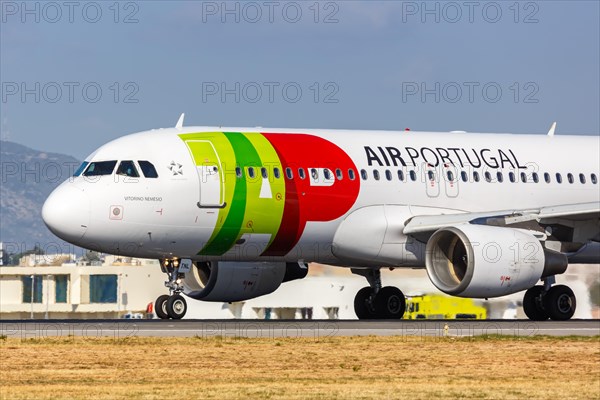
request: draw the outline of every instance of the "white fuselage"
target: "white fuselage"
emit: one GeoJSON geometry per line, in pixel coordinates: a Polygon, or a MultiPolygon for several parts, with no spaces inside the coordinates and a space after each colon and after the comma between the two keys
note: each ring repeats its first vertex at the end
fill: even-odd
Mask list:
{"type": "MultiPolygon", "coordinates": [[[[335,264],[344,264],[331,248],[342,221],[357,210],[376,205],[395,207],[387,218],[407,219],[414,215],[533,209],[557,205],[600,202],[599,136],[554,136],[495,134],[366,131],[307,130],[198,127],[184,127],[149,131],[121,137],[101,147],[86,159],[87,163],[115,161],[113,172],[86,177],[86,171],[62,184],[47,200],[43,212],[44,221],[56,235],[72,243],[90,249],[144,258],[190,258],[195,260],[288,261],[304,260],[335,264]],[[131,161],[139,177],[116,173],[123,161],[131,161]],[[148,161],[155,167],[158,177],[144,177],[141,161],[148,161]]],[[[399,254],[397,260],[390,260],[387,264],[424,266],[420,256],[399,254]]],[[[402,232],[387,232],[397,235],[397,243],[403,243],[402,232]]]]}

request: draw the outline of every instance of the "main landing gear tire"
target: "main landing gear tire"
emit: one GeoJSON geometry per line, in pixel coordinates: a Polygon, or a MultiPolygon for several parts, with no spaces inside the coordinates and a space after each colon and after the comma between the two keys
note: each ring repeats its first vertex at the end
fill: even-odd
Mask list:
{"type": "Polygon", "coordinates": [[[170,296],[168,295],[161,295],[156,300],[154,309],[157,316],[161,319],[168,319],[169,315],[167,311],[167,300],[168,302],[170,296]]]}
{"type": "Polygon", "coordinates": [[[360,289],[356,295],[354,301],[354,307],[355,313],[359,319],[376,319],[374,307],[372,303],[371,298],[372,291],[370,287],[365,287],[360,289]]]}
{"type": "Polygon", "coordinates": [[[357,317],[362,320],[377,319],[401,319],[406,309],[406,301],[403,293],[397,287],[385,287],[381,289],[374,296],[371,287],[363,287],[357,294],[354,301],[354,307],[357,317]]]}
{"type": "Polygon", "coordinates": [[[537,285],[527,290],[523,299],[523,309],[527,317],[534,321],[543,321],[549,318],[556,321],[562,321],[569,320],[574,315],[576,308],[576,298],[573,292],[568,286],[562,285],[556,285],[551,287],[546,291],[544,286],[537,285]]]}
{"type": "Polygon", "coordinates": [[[559,321],[569,320],[574,314],[576,307],[576,299],[574,293],[568,286],[562,285],[555,285],[550,288],[544,297],[544,307],[551,319],[559,321]]]}
{"type": "Polygon", "coordinates": [[[166,304],[166,309],[168,314],[170,318],[175,319],[181,319],[185,314],[187,310],[187,304],[184,298],[178,294],[170,296],[166,304]]]}
{"type": "Polygon", "coordinates": [[[401,290],[395,287],[389,286],[381,289],[375,296],[375,306],[376,314],[378,314],[379,318],[386,319],[401,319],[406,309],[406,300],[404,295],[401,290]]]}
{"type": "Polygon", "coordinates": [[[529,319],[535,321],[543,321],[549,318],[548,314],[544,308],[543,301],[544,287],[539,285],[531,288],[527,290],[524,296],[523,301],[523,308],[524,312],[529,319]]]}

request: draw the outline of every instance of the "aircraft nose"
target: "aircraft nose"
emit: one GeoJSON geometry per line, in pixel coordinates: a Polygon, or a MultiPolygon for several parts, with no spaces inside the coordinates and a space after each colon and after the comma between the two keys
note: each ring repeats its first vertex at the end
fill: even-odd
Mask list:
{"type": "Polygon", "coordinates": [[[70,242],[75,242],[82,238],[86,231],[90,220],[90,201],[88,195],[82,190],[72,185],[67,184],[60,186],[52,192],[45,202],[42,209],[42,219],[51,232],[63,240],[70,242]]]}

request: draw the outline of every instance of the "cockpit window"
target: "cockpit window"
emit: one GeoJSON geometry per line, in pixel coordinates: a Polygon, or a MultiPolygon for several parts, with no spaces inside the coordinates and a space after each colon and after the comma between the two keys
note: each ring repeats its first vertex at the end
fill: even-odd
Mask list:
{"type": "Polygon", "coordinates": [[[143,160],[138,160],[138,163],[142,171],[142,172],[146,178],[158,178],[158,175],[156,170],[154,166],[151,162],[143,160]]]}
{"type": "Polygon", "coordinates": [[[77,168],[78,169],[74,172],[73,177],[77,177],[81,175],[81,174],[89,164],[90,163],[85,161],[77,168]]]}
{"type": "Polygon", "coordinates": [[[94,162],[90,163],[90,164],[86,170],[83,175],[86,176],[92,176],[111,175],[116,165],[117,161],[102,161],[100,162],[94,162]]]}
{"type": "Polygon", "coordinates": [[[133,162],[134,161],[122,161],[119,166],[117,170],[117,175],[122,175],[130,177],[139,177],[139,174],[133,162]]]}

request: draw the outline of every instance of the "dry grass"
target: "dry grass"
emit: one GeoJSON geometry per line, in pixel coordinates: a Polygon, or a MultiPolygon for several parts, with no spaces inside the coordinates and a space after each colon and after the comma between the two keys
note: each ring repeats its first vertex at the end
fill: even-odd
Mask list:
{"type": "Polygon", "coordinates": [[[406,337],[336,337],[318,340],[312,339],[157,338],[101,339],[70,338],[28,340],[0,339],[0,399],[133,399],[198,398],[332,399],[405,398],[412,399],[449,398],[499,398],[522,399],[567,398],[600,399],[600,338],[539,338],[517,339],[494,338],[462,339],[406,337]]]}

